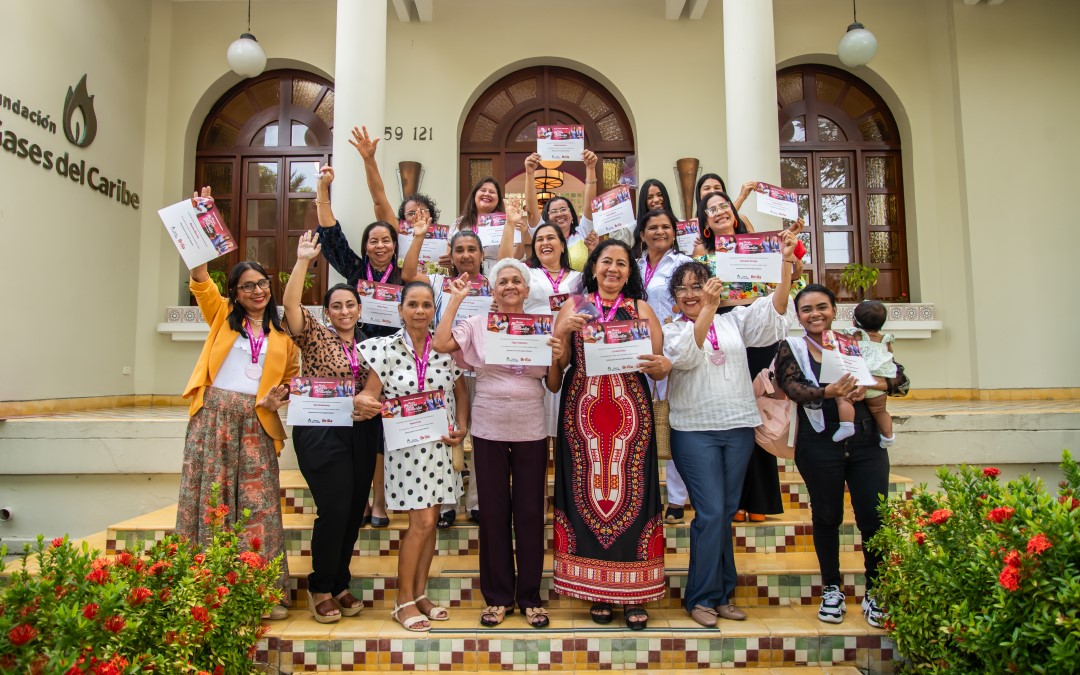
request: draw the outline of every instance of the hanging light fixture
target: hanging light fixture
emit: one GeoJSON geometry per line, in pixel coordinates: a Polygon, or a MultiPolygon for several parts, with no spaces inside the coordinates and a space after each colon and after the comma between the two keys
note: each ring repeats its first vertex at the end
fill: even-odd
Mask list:
{"type": "Polygon", "coordinates": [[[537,195],[538,206],[541,208],[549,201],[556,196],[554,193],[548,192],[539,192],[537,195]]]}
{"type": "Polygon", "coordinates": [[[230,67],[233,71],[242,77],[255,77],[262,73],[266,65],[266,54],[251,31],[251,0],[248,0],[248,32],[243,33],[239,38],[231,43],[227,51],[227,60],[230,67]]]}
{"type": "Polygon", "coordinates": [[[837,47],[837,54],[842,63],[849,67],[856,67],[868,64],[876,53],[877,47],[876,37],[860,23],[857,20],[855,1],[853,0],[853,22],[849,25],[845,34],[840,40],[837,47]]]}
{"type": "Polygon", "coordinates": [[[536,171],[534,177],[534,181],[537,188],[542,191],[550,191],[561,187],[564,183],[565,176],[561,171],[554,169],[549,169],[543,168],[536,171]]]}

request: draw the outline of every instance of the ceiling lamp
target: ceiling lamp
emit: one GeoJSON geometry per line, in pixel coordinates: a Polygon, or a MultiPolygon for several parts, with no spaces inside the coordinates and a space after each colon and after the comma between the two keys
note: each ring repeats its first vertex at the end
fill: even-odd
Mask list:
{"type": "Polygon", "coordinates": [[[542,207],[549,201],[556,196],[554,193],[548,192],[541,192],[537,194],[537,198],[538,204],[542,207]]]}
{"type": "Polygon", "coordinates": [[[243,33],[239,38],[231,43],[227,51],[227,60],[230,67],[234,72],[242,77],[254,77],[260,75],[265,68],[267,59],[264,51],[254,35],[250,32],[251,28],[251,0],[248,0],[248,32],[243,33]]]}
{"type": "Polygon", "coordinates": [[[858,67],[868,64],[877,52],[877,40],[873,34],[857,21],[855,0],[853,0],[853,22],[849,25],[845,34],[840,40],[837,47],[837,54],[841,62],[847,67],[858,67]]]}
{"type": "Polygon", "coordinates": [[[557,169],[562,164],[562,160],[540,160],[539,165],[546,169],[557,169]]]}
{"type": "Polygon", "coordinates": [[[564,176],[563,172],[553,169],[542,168],[535,172],[534,181],[537,188],[542,191],[550,191],[561,187],[564,183],[564,176]]]}

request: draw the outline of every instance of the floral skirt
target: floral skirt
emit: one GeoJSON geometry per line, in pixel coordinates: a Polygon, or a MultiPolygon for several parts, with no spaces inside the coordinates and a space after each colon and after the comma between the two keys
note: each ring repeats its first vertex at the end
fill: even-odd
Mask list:
{"type": "MultiPolygon", "coordinates": [[[[219,502],[229,508],[225,526],[231,526],[246,508],[251,512],[246,524],[243,546],[249,547],[251,539],[257,537],[262,541],[260,554],[270,560],[284,553],[284,536],[281,511],[278,460],[273,440],[263,429],[255,411],[257,397],[210,387],[205,390],[203,407],[190,419],[186,436],[175,533],[202,546],[210,544],[211,528],[206,517],[213,484],[220,485],[219,502]]],[[[287,559],[283,556],[278,586],[284,588],[288,576],[287,559]]]]}

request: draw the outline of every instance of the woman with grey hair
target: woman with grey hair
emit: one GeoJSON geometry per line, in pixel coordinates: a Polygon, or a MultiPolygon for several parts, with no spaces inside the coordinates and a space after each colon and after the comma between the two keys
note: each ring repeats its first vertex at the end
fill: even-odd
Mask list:
{"type": "MultiPolygon", "coordinates": [[[[543,628],[550,622],[541,602],[540,588],[544,556],[544,532],[547,455],[547,432],[545,427],[544,396],[548,366],[487,365],[485,357],[488,316],[479,314],[453,325],[455,313],[469,291],[467,273],[452,283],[449,302],[434,334],[434,350],[453,354],[459,365],[477,372],[472,418],[473,422],[474,473],[485,514],[480,523],[480,587],[488,605],[481,615],[481,624],[490,627],[500,624],[516,603],[532,627],[543,628]],[[517,569],[515,578],[515,541],[517,569]]],[[[528,294],[530,276],[528,268],[518,260],[504,258],[491,267],[489,278],[499,314],[521,314],[528,294]]],[[[562,355],[562,345],[558,339],[550,338],[554,361],[562,355]]]]}

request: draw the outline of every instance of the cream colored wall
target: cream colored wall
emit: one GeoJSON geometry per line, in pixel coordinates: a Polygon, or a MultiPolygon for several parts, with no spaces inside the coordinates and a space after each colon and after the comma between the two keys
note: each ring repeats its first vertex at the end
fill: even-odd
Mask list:
{"type": "MultiPolygon", "coordinates": [[[[139,223],[155,206],[144,199],[138,212],[7,152],[0,153],[0,182],[6,190],[0,209],[0,302],[7,317],[0,366],[0,401],[133,393],[134,381],[121,370],[134,365],[134,338],[137,328],[133,305],[138,284],[139,223]]],[[[44,0],[32,3],[10,2],[3,5],[4,40],[0,40],[0,93],[48,113],[58,126],[55,136],[6,110],[0,110],[1,131],[10,131],[42,148],[100,168],[104,177],[121,178],[143,199],[143,142],[147,67],[145,56],[149,6],[141,0],[44,0]],[[76,85],[85,72],[97,116],[97,136],[89,147],[80,149],[66,140],[61,120],[67,87],[76,85]]]]}

